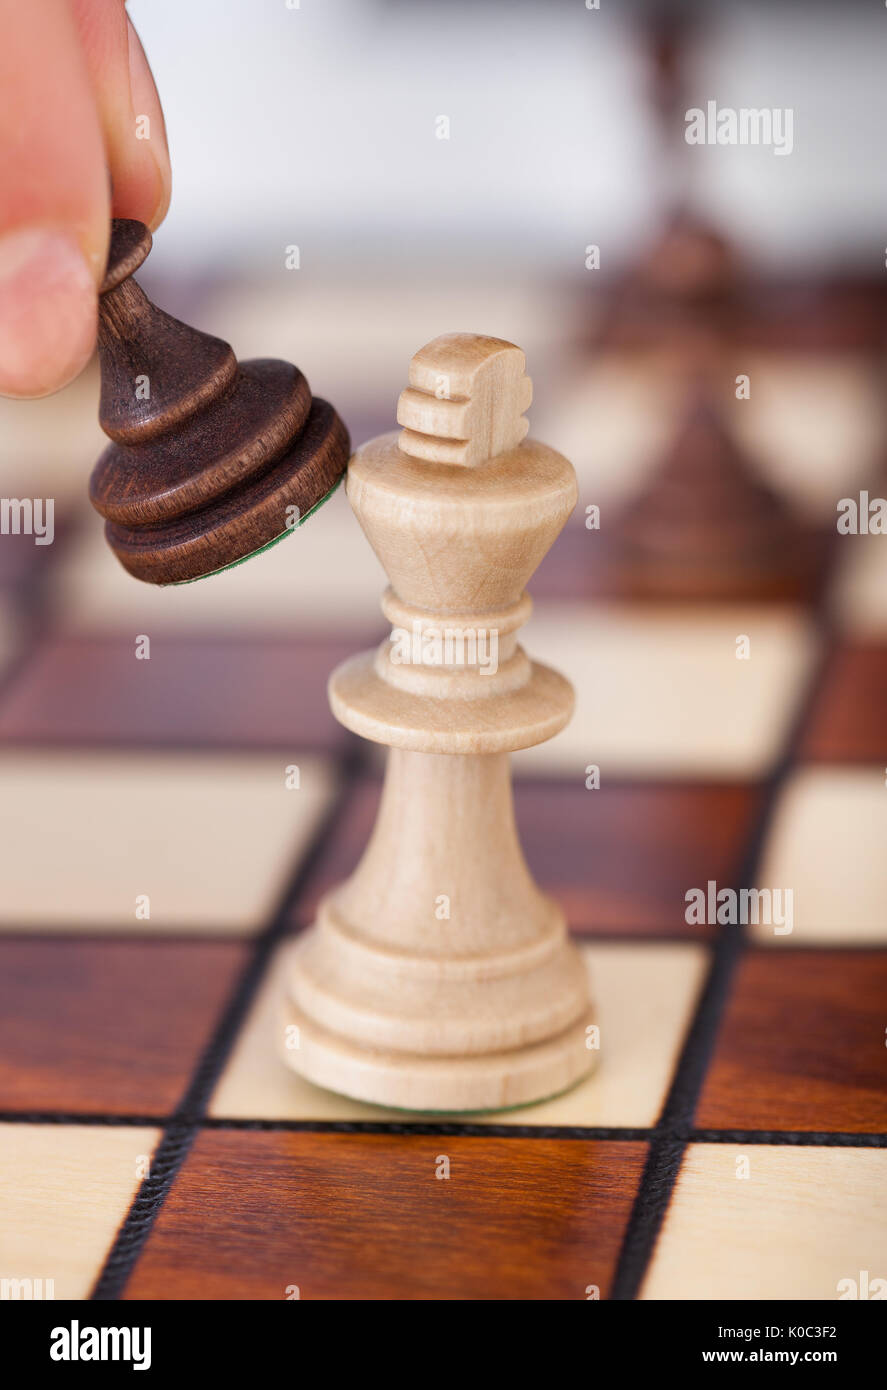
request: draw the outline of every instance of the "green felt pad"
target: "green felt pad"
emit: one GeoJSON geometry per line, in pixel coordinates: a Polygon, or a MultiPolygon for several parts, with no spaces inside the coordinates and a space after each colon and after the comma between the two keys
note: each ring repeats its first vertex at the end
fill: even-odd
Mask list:
{"type": "Polygon", "coordinates": [[[230,570],[265,552],[293,533],[315,514],[336,491],[341,484],[344,474],[341,475],[333,485],[299,520],[296,526],[289,527],[258,548],[239,558],[201,575],[160,587],[181,587],[230,570]]]}

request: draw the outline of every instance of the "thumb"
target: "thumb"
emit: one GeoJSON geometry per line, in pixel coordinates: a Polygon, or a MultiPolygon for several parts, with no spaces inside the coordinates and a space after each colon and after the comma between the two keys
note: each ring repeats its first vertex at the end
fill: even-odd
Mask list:
{"type": "Polygon", "coordinates": [[[114,212],[156,225],[165,212],[169,197],[169,165],[160,104],[140,44],[118,0],[0,0],[0,279],[0,394],[25,397],[44,395],[63,386],[83,368],[96,343],[97,291],[106,263],[110,218],[109,173],[114,186],[114,212]]]}
{"type": "Polygon", "coordinates": [[[96,286],[103,272],[109,229],[109,196],[101,129],[74,25],[64,0],[0,0],[0,155],[0,392],[20,396],[42,395],[66,383],[82,368],[91,353],[96,331],[96,286]]]}

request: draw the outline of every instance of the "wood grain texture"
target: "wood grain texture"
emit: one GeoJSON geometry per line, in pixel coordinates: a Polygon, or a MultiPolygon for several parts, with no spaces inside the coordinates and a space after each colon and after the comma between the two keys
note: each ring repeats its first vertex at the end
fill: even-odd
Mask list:
{"type": "Polygon", "coordinates": [[[765,775],[780,751],[818,647],[818,637],[808,616],[800,607],[762,604],[718,605],[647,603],[538,605],[528,627],[528,642],[544,662],[569,670],[577,692],[576,713],[568,726],[547,744],[516,754],[515,771],[570,777],[584,782],[587,765],[598,764],[603,781],[621,778],[750,781],[765,775]],[[750,660],[737,659],[737,636],[750,637],[750,660]]]}
{"type": "MultiPolygon", "coordinates": [[[[572,711],[572,691],[562,676],[527,659],[515,636],[531,611],[523,589],[575,506],[577,494],[573,468],[559,453],[530,439],[472,468],[427,461],[404,453],[394,432],[367,443],[351,458],[346,488],[349,500],[391,583],[381,605],[393,628],[405,633],[472,629],[497,638],[498,668],[480,673],[476,659],[455,670],[443,663],[397,664],[390,643],[347,662],[332,675],[329,695],[335,716],[354,732],[374,741],[425,753],[478,754],[510,751],[546,740],[566,724],[572,711]]],[[[506,414],[514,404],[507,398],[501,407],[506,414]]],[[[488,349],[498,361],[500,344],[488,349]]]]}
{"type": "Polygon", "coordinates": [[[143,458],[137,441],[104,453],[92,476],[93,495],[101,496],[101,513],[109,520],[132,528],[169,521],[231,491],[245,477],[251,477],[267,456],[280,451],[304,428],[311,406],[311,392],[303,375],[288,363],[261,360],[244,364],[228,392],[217,401],[210,430],[201,412],[188,416],[179,425],[166,427],[153,446],[150,461],[143,458]]]}
{"type": "Polygon", "coordinates": [[[644,1144],[442,1137],[289,1133],[207,1132],[200,1135],[155,1225],[124,1297],[131,1299],[285,1299],[294,1284],[303,1299],[436,1300],[586,1299],[592,1283],[605,1298],[646,1151],[644,1144]],[[450,1158],[450,1179],[435,1178],[441,1154],[450,1158]]]}
{"type": "Polygon", "coordinates": [[[438,338],[415,354],[399,412],[406,431],[368,442],[349,461],[347,499],[391,580],[381,605],[392,626],[391,640],[336,669],[329,682],[330,704],[337,719],[356,734],[389,747],[383,795],[372,837],[354,874],[319,903],[316,923],[299,941],[293,956],[284,1058],[308,1080],[365,1101],[423,1110],[479,1110],[510,1107],[560,1092],[593,1069],[595,1054],[586,1037],[591,1020],[587,975],[556,904],[539,892],[527,870],[514,825],[508,752],[543,741],[562,728],[572,714],[573,690],[563,677],[530,661],[516,639],[531,610],[524,586],[563,526],[576,502],[576,480],[569,461],[545,446],[523,438],[530,391],[521,350],[499,339],[460,333],[438,338]]]}
{"type": "Polygon", "coordinates": [[[754,949],[741,962],[695,1118],[700,1128],[866,1132],[887,1131],[887,1050],[885,1046],[885,1001],[887,997],[887,952],[754,949]]]}
{"type": "Polygon", "coordinates": [[[685,419],[670,449],[639,495],[631,501],[617,520],[611,561],[627,594],[640,597],[711,599],[781,598],[796,584],[800,593],[814,584],[813,554],[805,533],[779,495],[764,482],[731,437],[712,395],[699,385],[691,391],[685,419]]]}
{"type": "Polygon", "coordinates": [[[0,1132],[0,1278],[53,1280],[55,1299],[87,1299],[120,1223],[127,1212],[160,1135],[154,1128],[60,1125],[2,1124],[0,1132]]]}
{"type": "Polygon", "coordinates": [[[152,234],[146,225],[133,219],[116,219],[112,227],[112,238],[106,270],[100,289],[100,294],[104,295],[121,284],[135,272],[148,256],[153,244],[152,234]]]}
{"type": "Polygon", "coordinates": [[[330,405],[316,397],[303,430],[294,444],[259,476],[217,498],[198,511],[179,516],[166,523],[142,527],[127,526],[107,520],[105,534],[117,558],[134,577],[156,584],[179,583],[206,576],[252,555],[275,539],[287,535],[289,508],[296,508],[294,515],[304,519],[329,492],[341,476],[348,450],[348,434],[330,405]]]}
{"type": "Polygon", "coordinates": [[[695,1144],[688,1149],[641,1296],[645,1299],[684,1300],[836,1300],[851,1280],[858,1290],[863,1270],[871,1282],[885,1276],[884,1257],[887,1240],[887,1151],[871,1149],[716,1145],[695,1144]],[[748,1177],[737,1177],[741,1160],[748,1162],[748,1177]]]}
{"type": "MultiPolygon", "coordinates": [[[[709,960],[703,948],[696,943],[618,944],[583,942],[578,947],[593,986],[600,1030],[599,1064],[591,1075],[564,1093],[526,1106],[473,1114],[471,1123],[520,1126],[647,1127],[657,1122],[709,960]]],[[[271,1052],[268,1040],[280,1033],[280,1001],[285,995],[290,958],[287,948],[281,949],[244,1026],[211,1101],[210,1113],[218,1118],[373,1122],[386,1119],[402,1124],[440,1120],[441,1116],[371,1106],[317,1087],[284,1066],[271,1052]]]]}
{"type": "Polygon", "coordinates": [[[843,642],[831,654],[826,672],[807,720],[799,755],[803,759],[812,761],[881,763],[887,760],[887,644],[843,642]]]}
{"type": "MultiPolygon", "coordinates": [[[[0,938],[0,1073],[11,1104],[120,1112],[132,1099],[165,1108],[215,1018],[225,969],[208,968],[203,982],[178,953],[203,947],[114,921],[94,938],[108,880],[141,834],[142,769],[150,747],[210,746],[221,770],[234,739],[252,749],[341,749],[337,727],[320,707],[326,674],[341,657],[379,640],[377,597],[384,581],[340,490],[324,511],[324,527],[307,527],[259,563],[189,588],[166,590],[125,581],[93,522],[78,561],[64,548],[61,499],[100,448],[83,426],[95,399],[66,406],[62,396],[42,402],[1,402],[8,496],[55,495],[57,544],[45,549],[14,535],[0,543],[0,584],[23,617],[39,615],[46,580],[61,622],[106,631],[108,641],[42,639],[0,703],[0,737],[55,746],[43,769],[18,791],[1,768],[3,899],[21,889],[52,915],[71,901],[58,882],[71,841],[81,843],[81,918],[68,935],[0,938]],[[118,781],[103,778],[103,758],[86,757],[72,791],[66,744],[141,744],[118,781]],[[133,634],[152,634],[152,663],[132,660],[133,634]],[[37,847],[20,880],[22,837],[37,847]]],[[[639,942],[633,932],[667,932],[676,896],[710,876],[731,883],[759,803],[757,778],[777,753],[811,666],[798,608],[761,617],[763,605],[729,609],[597,604],[601,534],[585,530],[581,506],[531,581],[538,612],[527,629],[526,649],[575,679],[580,704],[567,747],[534,769],[561,779],[516,782],[516,819],[531,874],[581,931],[625,933],[620,945],[584,940],[602,1032],[601,1063],[587,1082],[536,1106],[472,1118],[472,1126],[647,1125],[660,1112],[708,963],[700,941],[639,942]],[[739,632],[751,634],[752,661],[737,664],[732,647],[739,632]],[[602,792],[582,786],[590,759],[602,763],[602,792]]],[[[884,791],[883,700],[878,652],[887,631],[887,546],[877,537],[837,537],[834,558],[849,569],[836,610],[838,643],[807,727],[800,774],[828,774],[793,804],[781,796],[762,851],[775,847],[786,806],[797,836],[795,938],[772,939],[753,973],[734,972],[708,1084],[696,1122],[864,1132],[884,1125],[884,791]],[[862,904],[880,945],[861,954],[839,948],[862,904]],[[828,951],[799,950],[809,907],[825,910],[828,951]]],[[[465,1267],[474,1287],[510,1290],[543,1226],[566,1237],[520,1280],[527,1297],[574,1282],[575,1243],[595,1248],[608,1198],[558,1180],[558,1164],[523,1165],[521,1136],[484,1181],[484,1197],[450,1231],[437,1206],[416,1199],[397,1159],[401,1134],[388,1138],[395,1159],[379,1162],[365,1134],[329,1134],[308,1167],[310,1198],[302,1204],[300,1159],[280,1156],[276,1134],[230,1165],[223,1146],[181,1177],[187,1219],[167,1228],[147,1288],[240,1295],[282,1297],[283,1275],[305,1246],[332,1297],[389,1290],[458,1296],[465,1267]]],[[[706,1163],[688,1158],[657,1251],[647,1297],[835,1297],[837,1278],[885,1275],[882,1151],[710,1145],[706,1163]],[[740,1153],[751,1160],[750,1182],[734,1177],[740,1153]]],[[[815,356],[816,288],[804,296],[760,294],[766,352],[741,351],[754,394],[730,419],[749,423],[743,444],[802,506],[815,497],[834,534],[834,498],[853,491],[870,431],[862,358],[815,356]]],[[[114,1127],[56,1125],[27,1150],[0,1136],[0,1158],[13,1153],[0,1196],[0,1250],[22,1252],[13,1272],[61,1278],[56,1293],[86,1294],[130,1199],[131,1129],[121,1141],[126,1185],[100,1145],[114,1127]]],[[[543,355],[550,426],[533,428],[586,466],[582,502],[628,493],[639,480],[617,438],[630,424],[649,446],[664,377],[638,349],[608,364],[543,355]]],[[[409,1120],[318,1089],[283,1066],[272,1049],[287,977],[281,956],[233,1041],[211,1114],[311,1122],[409,1120]]],[[[263,923],[272,909],[266,839],[280,833],[288,870],[298,861],[299,833],[255,814],[252,795],[220,796],[215,844],[196,832],[202,813],[147,856],[151,873],[165,871],[196,836],[199,892],[211,905],[247,884],[263,923]]],[[[327,296],[318,293],[308,340],[321,346],[330,375],[369,399],[408,323],[377,287],[359,301],[381,347],[366,378],[354,374],[365,339],[341,346],[327,296]]],[[[310,921],[320,895],[354,870],[377,814],[377,783],[354,786],[298,916],[310,921]]],[[[239,292],[257,351],[264,348],[271,296],[239,292]]],[[[391,400],[372,404],[373,433],[391,427],[391,400]]],[[[278,302],[276,351],[285,356],[290,323],[278,302]]],[[[543,301],[517,301],[494,308],[493,323],[543,301]]],[[[540,331],[564,342],[549,299],[540,331]]],[[[353,289],[334,290],[343,312],[354,316],[353,289]]],[[[178,772],[170,766],[171,811],[177,817],[178,772]]],[[[97,383],[84,376],[74,390],[94,398],[97,383]]],[[[212,941],[213,954],[242,948],[212,941]]]]}
{"type": "Polygon", "coordinates": [[[254,638],[261,635],[321,638],[351,637],[351,651],[382,636],[384,629],[378,598],[385,576],[373,552],[365,544],[342,487],[322,507],[321,525],[303,525],[261,557],[260,563],[237,566],[214,576],[212,584],[193,584],[171,587],[121,582],[120,566],[107,547],[98,543],[98,527],[91,523],[52,572],[49,595],[54,619],[65,631],[98,635],[187,633],[194,640],[204,637],[254,638]],[[319,573],[324,575],[323,585],[316,582],[319,573]]]}
{"type": "Polygon", "coordinates": [[[313,1082],[367,1101],[410,1109],[471,1111],[509,1107],[558,1093],[590,1071],[597,1058],[585,1035],[592,1019],[586,970],[567,936],[563,915],[553,901],[540,893],[528,872],[515,833],[507,756],[447,757],[393,749],[389,755],[385,788],[373,835],[355,872],[320,903],[316,923],[299,941],[291,966],[290,997],[284,1014],[298,1045],[290,1047],[281,1029],[278,1043],[287,1062],[313,1082]]]}
{"type": "Polygon", "coordinates": [[[254,553],[293,527],[293,517],[303,518],[326,496],[344,471],[350,442],[344,426],[328,403],[313,399],[305,377],[288,363],[259,359],[239,365],[228,343],[187,326],[154,306],[130,276],[150,250],[151,236],[142,225],[124,220],[113,223],[108,269],[100,298],[99,349],[102,368],[101,425],[112,441],[97,463],[90,482],[90,500],[106,521],[106,537],[121,563],[134,577],[161,585],[202,577],[254,553]]]}
{"type": "Polygon", "coordinates": [[[757,876],[759,886],[791,888],[793,895],[793,932],[778,936],[763,922],[751,926],[753,936],[786,947],[811,944],[870,945],[887,943],[887,800],[884,767],[878,763],[854,764],[801,764],[787,780],[778,799],[757,876]]]}
{"type": "Polygon", "coordinates": [[[473,467],[516,447],[525,439],[529,427],[524,415],[532,400],[532,385],[525,373],[525,358],[520,349],[502,340],[471,334],[445,334],[415,353],[409,366],[409,385],[399,396],[397,422],[403,426],[398,442],[403,453],[431,462],[473,467]]]}
{"type": "Polygon", "coordinates": [[[759,789],[752,784],[688,784],[604,783],[598,791],[550,782],[536,784],[530,780],[516,783],[516,814],[529,865],[539,881],[561,904],[573,930],[591,933],[657,933],[698,938],[711,935],[711,929],[686,924],[686,889],[714,877],[721,882],[735,881],[759,801],[759,789]]]}
{"type": "Polygon", "coordinates": [[[325,690],[330,667],[343,659],[353,645],[346,640],[216,637],[204,632],[187,638],[179,634],[154,633],[151,661],[135,661],[131,634],[90,638],[57,636],[42,643],[20,670],[0,709],[0,743],[61,745],[265,748],[329,752],[340,751],[348,737],[330,713],[325,690]]]}
{"type": "MultiPolygon", "coordinates": [[[[529,868],[543,889],[560,903],[573,930],[589,934],[651,932],[699,937],[711,935],[711,928],[687,925],[684,914],[686,889],[713,878],[722,883],[734,883],[759,801],[759,790],[753,784],[605,783],[600,791],[590,792],[580,783],[518,779],[514,788],[516,823],[529,868]]],[[[335,835],[325,844],[295,911],[302,925],[313,919],[320,897],[355,868],[377,812],[381,783],[370,777],[359,781],[351,790],[335,835]]]]}
{"type": "Polygon", "coordinates": [[[243,947],[232,943],[190,943],[146,940],[134,941],[57,940],[35,937],[0,940],[0,1111],[164,1115],[170,1113],[184,1093],[199,1056],[247,955],[243,947]]]}
{"type": "Polygon", "coordinates": [[[139,752],[53,752],[47,750],[0,753],[0,841],[5,847],[4,889],[0,905],[0,929],[13,930],[156,933],[197,932],[248,936],[263,928],[329,802],[334,786],[332,771],[322,759],[301,758],[299,788],[287,789],[286,769],[293,761],[291,750],[225,756],[139,752]],[[150,918],[135,917],[143,897],[150,901],[150,918]]]}

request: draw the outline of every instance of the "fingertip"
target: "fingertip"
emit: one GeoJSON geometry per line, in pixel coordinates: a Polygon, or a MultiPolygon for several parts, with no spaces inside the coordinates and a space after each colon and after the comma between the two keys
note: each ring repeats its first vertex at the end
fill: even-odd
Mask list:
{"type": "Polygon", "coordinates": [[[142,220],[153,230],[161,223],[168,210],[171,197],[171,167],[164,119],[162,109],[151,69],[137,33],[131,21],[127,15],[127,38],[131,99],[137,127],[137,139],[143,141],[146,151],[150,154],[156,173],[156,187],[150,195],[147,190],[140,190],[144,204],[142,220]],[[154,210],[147,213],[147,208],[152,205],[154,210]]]}
{"type": "Polygon", "coordinates": [[[109,230],[109,203],[102,133],[93,93],[67,0],[42,0],[39,5],[14,5],[0,1],[0,237],[0,393],[22,397],[42,396],[60,388],[83,368],[94,347],[97,318],[97,287],[103,276],[109,230]]]}
{"type": "Polygon", "coordinates": [[[0,394],[27,399],[46,395],[64,386],[82,370],[90,358],[95,343],[97,322],[97,296],[94,275],[75,237],[63,229],[30,226],[11,230],[0,236],[0,394]]]}
{"type": "Polygon", "coordinates": [[[159,201],[153,214],[146,219],[146,224],[152,232],[162,223],[168,212],[171,200],[171,178],[168,174],[165,180],[161,174],[160,194],[159,201]]]}
{"type": "Polygon", "coordinates": [[[77,28],[101,126],[106,159],[113,186],[111,215],[115,217],[136,219],[155,229],[167,212],[171,192],[171,171],[163,114],[152,73],[136,31],[120,0],[70,0],[71,12],[77,28]]]}

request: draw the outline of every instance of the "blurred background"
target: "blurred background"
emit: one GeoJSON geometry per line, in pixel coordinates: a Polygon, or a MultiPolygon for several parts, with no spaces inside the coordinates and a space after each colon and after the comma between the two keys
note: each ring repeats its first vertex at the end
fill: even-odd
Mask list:
{"type": "MultiPolygon", "coordinates": [[[[172,207],[139,280],[160,307],[230,341],[239,356],[281,356],[302,366],[314,391],[334,401],[356,442],[390,427],[412,352],[443,330],[483,331],[521,344],[535,385],[531,432],[570,456],[581,478],[574,535],[592,504],[607,517],[639,495],[679,435],[700,380],[728,422],[730,435],[801,523],[832,530],[836,497],[878,473],[883,445],[882,316],[887,204],[880,147],[887,101],[881,70],[885,13],[868,5],[584,3],[406,3],[402,0],[133,0],[129,7],[153,68],[166,113],[174,183],[172,207]],[[713,99],[722,107],[792,108],[794,144],[788,156],[763,145],[687,146],[684,113],[713,99]],[[737,405],[732,382],[740,371],[755,381],[751,398],[737,405]]],[[[378,623],[379,572],[340,495],[284,553],[169,597],[127,579],[107,552],[85,496],[88,473],[104,442],[95,420],[99,378],[94,364],[71,388],[43,402],[0,402],[0,485],[5,496],[53,496],[57,536],[51,551],[10,536],[0,548],[0,587],[7,596],[30,573],[29,603],[66,627],[110,629],[155,622],[229,629],[339,623],[355,630],[378,623]]],[[[573,596],[598,583],[576,567],[573,596]]],[[[6,601],[7,648],[18,617],[6,601]]]]}
{"type": "MultiPolygon", "coordinates": [[[[174,181],[172,208],[141,278],[166,308],[228,337],[240,355],[280,355],[300,363],[316,391],[334,399],[356,434],[387,422],[415,347],[447,328],[483,329],[525,346],[551,443],[576,444],[570,420],[551,391],[592,331],[606,289],[654,239],[677,202],[688,202],[728,237],[756,272],[790,280],[842,274],[882,279],[887,202],[880,149],[887,103],[881,72],[884,16],[876,5],[738,3],[693,5],[546,3],[406,3],[402,0],[284,0],[133,0],[128,6],[152,65],[166,114],[174,181]],[[690,106],[792,107],[794,151],[782,159],[763,146],[682,146],[683,110],[664,114],[657,104],[653,55],[657,25],[679,45],[679,87],[690,106]],[[587,245],[600,246],[600,270],[585,270],[587,245]],[[299,247],[299,270],[285,269],[286,247],[299,247]],[[440,116],[449,120],[449,139],[438,138],[440,116]]],[[[3,469],[33,474],[61,405],[2,406],[3,469]]],[[[79,492],[88,455],[63,460],[56,485],[79,492]]],[[[71,391],[91,400],[92,377],[71,391]]]]}
{"type": "Polygon", "coordinates": [[[201,271],[277,271],[279,245],[294,240],[304,245],[303,275],[314,284],[323,270],[331,279],[376,264],[391,271],[423,266],[434,283],[457,283],[466,266],[482,265],[495,283],[514,270],[569,277],[582,269],[587,240],[606,245],[608,265],[628,262],[674,198],[673,169],[664,163],[649,60],[652,29],[677,42],[689,104],[794,108],[797,139],[788,160],[759,147],[693,150],[693,186],[700,206],[725,222],[757,262],[792,273],[840,261],[865,267],[880,237],[886,206],[879,150],[887,104],[882,77],[884,18],[875,4],[775,4],[752,0],[702,4],[605,3],[596,11],[577,0],[434,4],[429,0],[304,0],[293,9],[285,1],[132,0],[128,8],[149,53],[166,112],[177,186],[164,238],[167,263],[201,271]],[[435,120],[442,113],[451,120],[450,140],[435,139],[435,120]]]}

